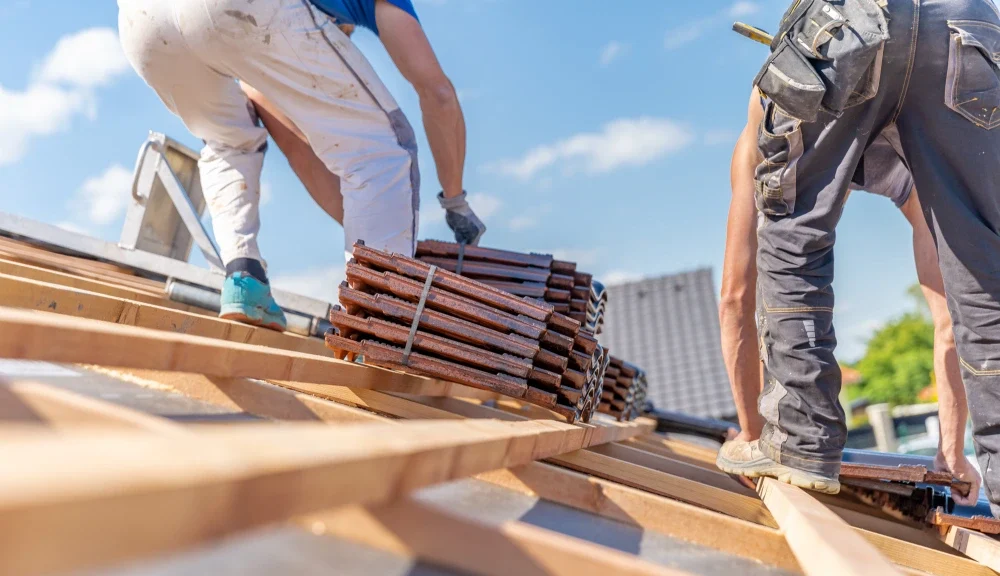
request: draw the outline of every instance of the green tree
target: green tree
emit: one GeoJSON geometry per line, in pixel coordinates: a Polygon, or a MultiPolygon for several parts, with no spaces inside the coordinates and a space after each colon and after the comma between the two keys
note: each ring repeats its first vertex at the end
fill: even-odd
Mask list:
{"type": "Polygon", "coordinates": [[[917,303],[917,309],[889,322],[879,329],[868,342],[865,355],[855,366],[862,374],[862,394],[874,403],[907,404],[917,403],[919,392],[932,383],[934,329],[920,291],[916,288],[908,291],[917,303]]]}

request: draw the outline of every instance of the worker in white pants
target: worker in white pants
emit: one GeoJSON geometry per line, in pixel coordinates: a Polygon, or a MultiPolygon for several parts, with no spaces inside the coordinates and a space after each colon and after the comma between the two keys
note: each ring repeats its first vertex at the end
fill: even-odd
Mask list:
{"type": "Polygon", "coordinates": [[[468,206],[462,186],[465,151],[465,124],[454,88],[439,66],[409,0],[253,0],[119,0],[119,31],[126,56],[139,74],[194,134],[205,142],[199,165],[202,182],[227,275],[222,294],[222,317],[280,330],[285,329],[285,316],[273,300],[258,245],[260,178],[268,136],[237,80],[242,80],[268,98],[302,131],[314,153],[340,181],[343,198],[345,244],[349,249],[358,239],[373,247],[407,255],[414,252],[419,208],[419,178],[414,131],[366,59],[337,25],[362,25],[378,33],[391,57],[417,91],[443,191],[439,196],[457,241],[475,244],[486,229],[468,206]]]}

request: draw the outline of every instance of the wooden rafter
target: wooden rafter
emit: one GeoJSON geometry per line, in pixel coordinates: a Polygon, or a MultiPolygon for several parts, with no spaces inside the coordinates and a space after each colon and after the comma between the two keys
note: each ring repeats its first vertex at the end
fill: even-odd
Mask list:
{"type": "Polygon", "coordinates": [[[199,430],[197,434],[172,435],[138,432],[125,434],[83,433],[62,437],[23,437],[0,442],[0,574],[30,575],[142,557],[184,547],[247,528],[348,504],[382,502],[427,485],[491,470],[519,465],[581,447],[584,438],[576,426],[551,422],[450,421],[330,426],[324,424],[232,425],[199,430]],[[60,554],[44,553],[57,548],[60,554]]]}
{"type": "Polygon", "coordinates": [[[961,527],[949,526],[942,536],[944,542],[958,551],[975,560],[982,565],[1000,573],[1000,542],[995,538],[961,527]]]}
{"type": "Polygon", "coordinates": [[[109,278],[101,279],[93,279],[85,278],[72,274],[7,259],[0,257],[0,273],[24,279],[39,281],[81,290],[85,290],[110,296],[162,306],[184,311],[197,312],[201,310],[168,300],[162,288],[157,290],[140,287],[127,287],[117,283],[111,282],[109,278]]]}
{"type": "Polygon", "coordinates": [[[691,573],[653,564],[626,553],[516,521],[493,524],[477,521],[451,513],[435,505],[424,503],[414,498],[405,498],[394,503],[375,507],[351,507],[307,518],[303,522],[315,533],[325,533],[372,547],[432,562],[481,576],[578,576],[582,574],[610,574],[626,576],[687,576],[691,573]]]}
{"type": "MultiPolygon", "coordinates": [[[[800,568],[808,574],[913,573],[918,570],[937,575],[987,576],[997,564],[997,540],[954,527],[943,537],[948,546],[981,560],[982,565],[947,552],[933,533],[893,521],[839,499],[817,498],[769,480],[760,485],[767,507],[714,467],[715,450],[651,434],[651,421],[621,424],[605,420],[576,427],[554,421],[550,412],[499,397],[490,408],[471,399],[492,397],[464,387],[331,360],[319,341],[247,328],[163,299],[161,283],[124,274],[110,267],[1,243],[17,257],[73,272],[65,273],[0,258],[0,294],[4,305],[62,313],[75,319],[0,309],[0,357],[124,366],[131,377],[166,384],[184,395],[277,420],[382,423],[361,427],[376,434],[353,435],[353,425],[339,430],[346,437],[373,449],[372,454],[330,452],[318,438],[339,428],[316,426],[236,426],[205,432],[42,384],[21,381],[0,385],[0,421],[30,420],[63,429],[101,426],[111,435],[40,439],[20,432],[0,441],[3,453],[23,462],[35,457],[58,458],[69,466],[41,463],[25,474],[0,466],[0,575],[13,566],[17,574],[43,573],[61,560],[15,537],[14,526],[37,520],[46,531],[46,546],[65,541],[72,569],[101,560],[137,557],[191,543],[327,505],[318,486],[338,473],[349,476],[342,502],[371,502],[430,483],[500,466],[523,466],[480,473],[480,480],[794,571],[800,568]],[[151,535],[124,531],[113,517],[144,511],[166,519],[151,535]],[[72,506],[71,522],[92,513],[87,534],[77,535],[53,511],[72,506]],[[79,462],[96,458],[98,445],[113,461],[93,477],[79,462]],[[101,528],[119,529],[116,549],[92,544],[101,528]],[[296,483],[296,498],[264,498],[277,493],[278,480],[296,483]],[[556,454],[552,462],[608,479],[595,478],[532,460],[556,454]],[[56,468],[83,480],[81,486],[54,481],[56,468]],[[440,421],[421,423],[393,422],[368,410],[396,418],[440,421]],[[184,456],[206,450],[206,461],[190,462],[184,456]],[[152,431],[125,438],[115,428],[152,431]],[[466,431],[436,435],[450,425],[466,431]],[[251,445],[264,453],[245,457],[251,445]],[[145,462],[150,470],[132,469],[145,462]]],[[[521,573],[572,574],[584,573],[663,574],[672,573],[624,554],[516,522],[489,526],[405,497],[395,504],[355,507],[326,518],[367,518],[363,536],[379,548],[403,545],[419,557],[471,571],[482,558],[521,562],[521,573]],[[448,546],[459,537],[483,546],[448,546]]],[[[328,532],[349,531],[343,521],[330,521],[328,532]]]]}
{"type": "Polygon", "coordinates": [[[479,474],[476,478],[505,488],[541,498],[632,525],[645,530],[651,530],[725,552],[795,572],[799,572],[798,564],[781,533],[776,530],[644,491],[543,463],[533,463],[522,467],[479,474]]]}
{"type": "Polygon", "coordinates": [[[11,307],[53,312],[77,317],[198,336],[332,357],[332,353],[321,340],[251,326],[204,315],[168,308],[158,304],[151,304],[81,289],[0,274],[0,293],[4,294],[3,305],[11,307]]]}
{"type": "Polygon", "coordinates": [[[664,496],[672,498],[765,526],[776,528],[777,524],[758,498],[705,485],[697,481],[618,460],[592,451],[582,451],[550,459],[555,463],[582,472],[664,496]]]}
{"type": "Polygon", "coordinates": [[[163,434],[173,434],[184,430],[181,426],[161,418],[88,397],[42,383],[22,380],[6,381],[0,378],[0,425],[37,425],[52,429],[69,430],[91,427],[153,431],[163,434]]]}
{"type": "Polygon", "coordinates": [[[106,366],[196,373],[221,377],[245,377],[269,380],[299,381],[323,385],[335,385],[435,395],[452,390],[452,384],[310,354],[129,326],[44,312],[0,308],[0,357],[61,363],[86,363],[106,366]]]}
{"type": "Polygon", "coordinates": [[[231,378],[213,377],[197,374],[144,370],[120,370],[89,366],[89,370],[96,371],[143,386],[168,389],[179,394],[232,410],[270,419],[286,421],[320,421],[339,424],[369,422],[393,422],[370,412],[262,381],[243,378],[231,378]]]}
{"type": "Polygon", "coordinates": [[[836,515],[801,489],[770,478],[765,478],[760,481],[758,489],[762,499],[780,526],[789,545],[807,576],[890,576],[902,574],[879,551],[836,515]]]}

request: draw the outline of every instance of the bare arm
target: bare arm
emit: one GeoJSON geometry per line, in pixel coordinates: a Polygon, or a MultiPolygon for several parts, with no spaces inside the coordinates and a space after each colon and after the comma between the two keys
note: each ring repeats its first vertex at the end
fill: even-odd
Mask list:
{"type": "Polygon", "coordinates": [[[748,111],[748,122],[740,136],[733,154],[731,170],[732,196],[728,218],[720,307],[721,340],[725,366],[730,380],[742,432],[739,437],[744,440],[754,440],[760,437],[764,422],[757,409],[757,400],[762,388],[761,369],[757,345],[757,332],[755,319],[756,261],[757,240],[756,235],[756,223],[757,213],[754,200],[754,171],[758,162],[757,134],[762,112],[756,88],[751,95],[748,111]]]}
{"type": "Polygon", "coordinates": [[[254,88],[241,82],[241,87],[253,104],[271,137],[285,156],[291,167],[315,202],[339,224],[343,225],[343,202],[339,178],[328,169],[313,151],[305,136],[293,122],[270,101],[254,88]]]}
{"type": "Polygon", "coordinates": [[[939,402],[940,439],[938,456],[936,460],[938,467],[946,469],[959,478],[973,483],[973,491],[967,499],[953,493],[956,503],[973,506],[977,500],[981,479],[978,473],[964,456],[964,443],[968,409],[966,393],[962,380],[952,326],[952,320],[948,309],[934,240],[923,216],[917,193],[914,189],[902,210],[913,227],[913,246],[918,278],[921,288],[930,310],[934,326],[934,369],[939,402]]]}
{"type": "Polygon", "coordinates": [[[466,130],[464,116],[454,87],[443,71],[420,24],[409,14],[384,0],[376,0],[376,20],[384,46],[401,73],[413,86],[419,97],[424,127],[436,165],[438,176],[446,198],[462,195],[463,189],[463,176],[466,148],[466,130]]]}

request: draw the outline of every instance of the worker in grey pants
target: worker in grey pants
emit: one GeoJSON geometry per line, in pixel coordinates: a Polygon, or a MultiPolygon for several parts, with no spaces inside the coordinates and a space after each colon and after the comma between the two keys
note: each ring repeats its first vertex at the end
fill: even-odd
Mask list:
{"type": "Polygon", "coordinates": [[[1000,16],[991,0],[800,0],[785,15],[768,60],[754,84],[769,97],[757,144],[764,159],[756,171],[756,202],[762,213],[758,226],[758,329],[766,382],[758,405],[766,424],[760,441],[728,443],[720,453],[719,466],[728,472],[750,476],[772,476],[797,485],[827,492],[839,491],[838,474],[846,435],[845,416],[838,401],[842,377],[834,353],[836,339],[832,322],[835,229],[852,181],[867,147],[883,134],[906,160],[921,194],[924,215],[936,241],[974,428],[976,449],[995,514],[1000,511],[1000,469],[990,462],[1000,456],[1000,134],[1000,76],[1000,16]]]}

